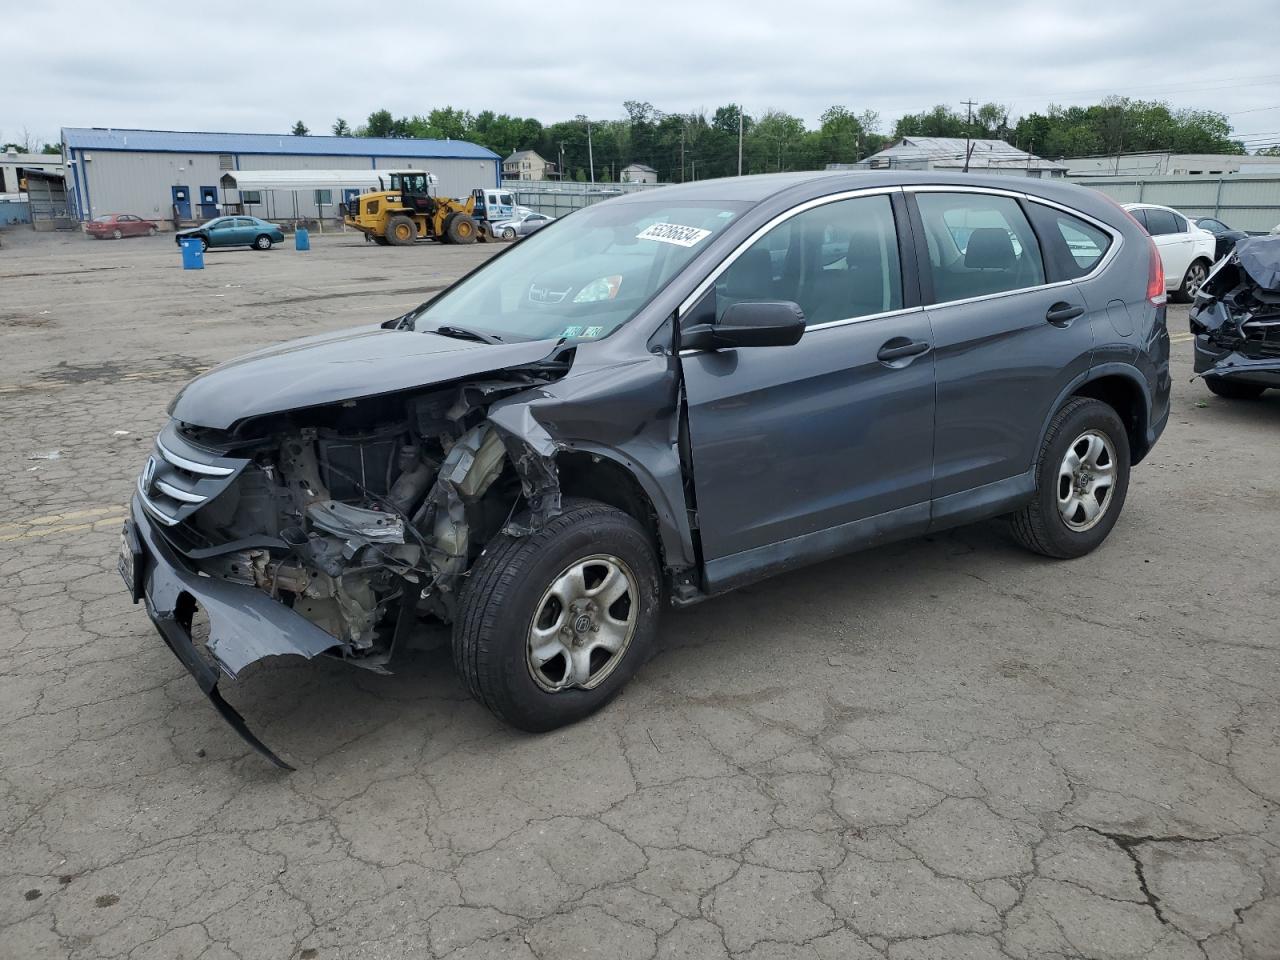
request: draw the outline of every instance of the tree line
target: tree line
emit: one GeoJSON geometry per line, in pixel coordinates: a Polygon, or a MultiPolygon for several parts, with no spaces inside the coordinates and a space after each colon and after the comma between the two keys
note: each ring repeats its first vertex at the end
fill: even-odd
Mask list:
{"type": "MultiPolygon", "coordinates": [[[[448,106],[398,119],[387,109],[376,110],[355,127],[339,117],[331,127],[333,135],[468,140],[504,156],[528,148],[563,169],[565,178],[591,180],[606,182],[620,178],[623,166],[638,162],[656,169],[660,181],[672,182],[732,175],[739,171],[739,123],[742,131],[742,173],[819,169],[830,163],[855,163],[904,136],[963,137],[1004,140],[1024,150],[1049,159],[1157,150],[1193,153],[1244,154],[1245,146],[1234,138],[1227,115],[1214,111],[1174,109],[1168,103],[1111,97],[1091,106],[1050,107],[1012,119],[1008,107],[989,102],[963,113],[945,104],[897,119],[887,134],[877,113],[835,105],[823,112],[812,129],[800,118],[775,109],[751,115],[736,104],[723,105],[712,112],[665,113],[646,101],[625,100],[623,119],[596,120],[581,116],[544,125],[540,120],[486,110],[475,113],[448,106]]],[[[306,136],[310,130],[299,120],[293,133],[306,136]]]]}

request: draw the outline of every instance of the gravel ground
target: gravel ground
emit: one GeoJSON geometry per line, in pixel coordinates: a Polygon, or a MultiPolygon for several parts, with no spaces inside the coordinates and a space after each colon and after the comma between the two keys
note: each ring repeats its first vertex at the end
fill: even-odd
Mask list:
{"type": "Polygon", "coordinates": [[[222,689],[266,741],[299,767],[292,775],[272,769],[225,726],[122,589],[113,563],[129,488],[174,391],[198,370],[262,344],[393,316],[489,255],[493,247],[375,248],[349,236],[315,237],[313,251],[209,252],[204,272],[182,272],[171,237],[108,242],[7,232],[0,254],[0,954],[0,958],[690,958],[955,960],[1149,957],[1280,958],[1280,588],[1280,392],[1254,404],[1217,400],[1191,377],[1184,309],[1170,310],[1176,357],[1173,417],[1163,441],[1135,474],[1124,516],[1105,547],[1086,560],[1057,564],[1020,552],[995,522],[829,562],[665,618],[660,651],[610,709],[574,727],[541,737],[506,730],[464,695],[443,649],[426,636],[391,678],[323,662],[263,665],[222,689]]]}

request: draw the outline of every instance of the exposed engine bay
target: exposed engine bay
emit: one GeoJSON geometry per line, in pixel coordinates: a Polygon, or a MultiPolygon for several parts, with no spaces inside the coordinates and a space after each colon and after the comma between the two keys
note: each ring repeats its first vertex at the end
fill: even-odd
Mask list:
{"type": "Polygon", "coordinates": [[[1190,315],[1190,327],[1198,342],[1197,371],[1206,377],[1223,376],[1259,377],[1257,382],[1264,383],[1263,375],[1280,375],[1280,236],[1252,238],[1240,241],[1231,254],[1218,263],[1201,287],[1190,315]]]}
{"type": "Polygon", "coordinates": [[[486,541],[511,524],[517,512],[543,519],[558,510],[555,465],[486,419],[489,406],[498,399],[546,382],[555,369],[435,389],[425,393],[367,398],[265,418],[223,431],[172,423],[185,455],[170,453],[162,439],[140,485],[149,512],[163,520],[162,534],[201,575],[257,588],[334,637],[334,653],[357,664],[379,669],[393,653],[398,626],[406,617],[427,616],[448,624],[454,617],[460,580],[486,541]],[[227,483],[207,500],[199,495],[205,471],[233,469],[204,465],[239,464],[227,483]],[[196,459],[192,450],[207,451],[214,456],[196,459]]]}

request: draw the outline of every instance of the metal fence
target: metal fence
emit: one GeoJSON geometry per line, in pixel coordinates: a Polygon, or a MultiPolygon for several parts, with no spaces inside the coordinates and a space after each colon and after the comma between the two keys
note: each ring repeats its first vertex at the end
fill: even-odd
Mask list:
{"type": "Polygon", "coordinates": [[[511,191],[518,203],[548,216],[559,217],[595,203],[628,193],[632,193],[671,185],[664,183],[581,183],[573,181],[535,181],[503,180],[502,187],[511,191]]]}
{"type": "Polygon", "coordinates": [[[1096,189],[1119,202],[1143,202],[1173,207],[1190,218],[1213,217],[1236,229],[1263,234],[1280,224],[1280,176],[1234,174],[1220,177],[1188,176],[1144,177],[1075,177],[1070,181],[1096,189]]]}

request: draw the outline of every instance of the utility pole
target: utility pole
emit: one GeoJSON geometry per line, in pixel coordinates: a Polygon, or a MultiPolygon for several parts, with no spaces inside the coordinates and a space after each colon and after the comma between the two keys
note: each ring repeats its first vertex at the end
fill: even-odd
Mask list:
{"type": "Polygon", "coordinates": [[[680,182],[684,183],[685,159],[685,128],[682,126],[680,146],[680,182]]]}
{"type": "Polygon", "coordinates": [[[594,163],[592,145],[590,122],[588,120],[586,124],[587,130],[589,158],[590,176],[590,182],[594,185],[595,181],[594,172],[594,163]]]}
{"type": "Polygon", "coordinates": [[[971,100],[961,102],[967,107],[966,133],[966,142],[964,167],[962,172],[968,173],[971,153],[972,112],[975,102],[971,100]]]}
{"type": "Polygon", "coordinates": [[[737,164],[737,175],[742,177],[743,140],[743,110],[740,104],[738,105],[739,119],[738,153],[737,164]]]}
{"type": "Polygon", "coordinates": [[[564,156],[563,141],[560,141],[559,146],[559,155],[558,178],[562,183],[564,180],[564,156]]]}

